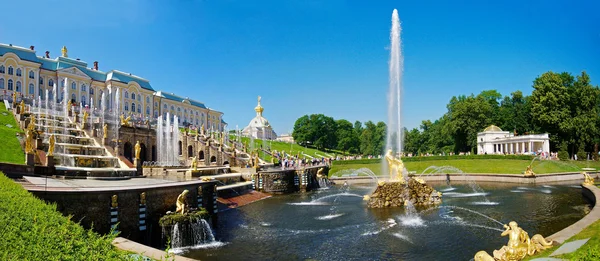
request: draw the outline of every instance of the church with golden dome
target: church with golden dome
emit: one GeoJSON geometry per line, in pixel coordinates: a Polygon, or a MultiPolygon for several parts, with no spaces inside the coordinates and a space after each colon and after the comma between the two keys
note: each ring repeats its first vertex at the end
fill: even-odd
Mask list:
{"type": "Polygon", "coordinates": [[[258,104],[255,108],[256,115],[250,122],[242,131],[243,136],[251,137],[257,139],[273,140],[277,138],[277,135],[271,126],[267,119],[262,116],[264,109],[260,104],[261,100],[261,96],[258,96],[258,104]]]}

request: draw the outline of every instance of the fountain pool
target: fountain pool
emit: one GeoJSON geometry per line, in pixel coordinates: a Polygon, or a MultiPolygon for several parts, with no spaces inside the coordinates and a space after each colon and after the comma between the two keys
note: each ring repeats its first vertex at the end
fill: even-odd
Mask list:
{"type": "MultiPolygon", "coordinates": [[[[423,208],[417,207],[418,216],[406,216],[404,208],[368,209],[359,195],[369,194],[373,190],[364,186],[335,186],[327,190],[321,190],[310,193],[277,196],[220,214],[217,239],[224,243],[220,247],[191,250],[183,255],[204,260],[470,260],[478,250],[486,250],[490,252],[506,243],[507,238],[499,236],[503,228],[496,220],[504,224],[514,219],[528,232],[548,236],[581,219],[589,208],[589,204],[574,183],[531,186],[479,183],[487,199],[496,204],[485,204],[482,195],[473,192],[468,184],[453,183],[451,192],[445,193],[442,205],[423,208]]],[[[449,187],[444,183],[430,183],[439,192],[449,187]]]]}

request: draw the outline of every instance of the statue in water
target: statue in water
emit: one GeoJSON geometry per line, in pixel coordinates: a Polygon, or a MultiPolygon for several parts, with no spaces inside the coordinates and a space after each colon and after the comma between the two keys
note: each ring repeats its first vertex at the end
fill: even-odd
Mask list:
{"type": "Polygon", "coordinates": [[[583,185],[589,185],[593,186],[595,182],[594,178],[590,176],[587,172],[582,172],[582,173],[584,176],[584,180],[583,185]]]}
{"type": "Polygon", "coordinates": [[[49,145],[48,154],[46,155],[50,156],[53,156],[54,151],[55,147],[55,144],[56,140],[54,134],[52,134],[49,138],[49,145]]]}
{"type": "Polygon", "coordinates": [[[187,211],[187,195],[189,192],[188,190],[184,190],[178,197],[177,199],[176,206],[176,213],[182,214],[182,215],[186,213],[187,211]]]}
{"type": "Polygon", "coordinates": [[[474,258],[475,261],[490,261],[494,260],[509,261],[514,261],[521,260],[528,255],[533,255],[536,253],[546,249],[552,247],[552,241],[547,242],[542,235],[537,234],[530,238],[527,232],[520,228],[515,221],[511,221],[508,225],[504,225],[505,230],[500,236],[508,236],[509,238],[507,245],[502,247],[500,250],[494,250],[493,257],[484,251],[479,251],[474,258]]]}
{"type": "Polygon", "coordinates": [[[388,169],[390,176],[390,181],[394,181],[398,180],[402,183],[406,182],[405,181],[403,175],[404,165],[401,159],[399,158],[395,158],[391,149],[389,150],[388,150],[385,156],[388,165],[388,169]],[[394,172],[397,172],[396,176],[394,176],[394,172]]]}
{"type": "Polygon", "coordinates": [[[136,143],[135,148],[134,146],[135,150],[135,159],[139,160],[141,155],[141,147],[139,139],[136,143]]]}
{"type": "Polygon", "coordinates": [[[524,173],[525,178],[526,177],[533,176],[535,176],[535,174],[532,169],[532,166],[531,165],[527,166],[527,167],[524,173]]]}

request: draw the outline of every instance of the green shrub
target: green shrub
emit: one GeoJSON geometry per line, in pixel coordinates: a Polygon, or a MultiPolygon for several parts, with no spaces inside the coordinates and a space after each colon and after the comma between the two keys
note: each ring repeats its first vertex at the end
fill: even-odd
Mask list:
{"type": "Polygon", "coordinates": [[[101,236],[90,230],[85,229],[57,211],[55,204],[48,204],[32,195],[18,184],[6,177],[0,171],[0,235],[2,239],[0,243],[0,260],[129,260],[128,254],[113,247],[111,243],[116,235],[112,234],[101,236]]]}
{"type": "Polygon", "coordinates": [[[569,155],[567,145],[566,143],[562,143],[559,148],[559,150],[558,155],[559,159],[564,161],[569,160],[569,155]]]}
{"type": "Polygon", "coordinates": [[[581,145],[576,154],[577,155],[577,159],[581,161],[586,160],[587,160],[587,151],[586,153],[583,149],[583,145],[582,147],[581,145]]]}
{"type": "Polygon", "coordinates": [[[177,213],[172,213],[164,216],[159,219],[159,225],[164,227],[165,226],[171,226],[177,223],[194,223],[199,219],[205,219],[209,217],[209,215],[206,209],[202,208],[200,210],[184,214],[184,215],[177,213]]]}
{"type": "MultiPolygon", "coordinates": [[[[433,161],[442,160],[452,160],[471,159],[475,160],[492,159],[501,159],[524,160],[532,160],[534,156],[526,155],[491,155],[454,155],[440,156],[406,157],[402,157],[402,161],[407,162],[433,161]]],[[[336,165],[342,165],[365,164],[371,164],[380,162],[383,159],[374,158],[372,159],[346,160],[344,161],[334,161],[333,164],[336,165]]]]}

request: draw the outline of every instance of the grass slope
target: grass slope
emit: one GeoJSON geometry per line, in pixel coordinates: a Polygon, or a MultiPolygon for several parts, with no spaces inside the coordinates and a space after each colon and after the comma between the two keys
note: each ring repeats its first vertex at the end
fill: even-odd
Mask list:
{"type": "MultiPolygon", "coordinates": [[[[446,160],[424,161],[405,162],[405,167],[410,171],[415,171],[421,174],[428,166],[452,166],[457,168],[466,173],[486,173],[509,174],[522,174],[531,161],[527,160],[497,159],[459,159],[455,160],[446,160]]],[[[581,171],[581,168],[588,167],[600,169],[600,162],[592,161],[543,161],[535,160],[533,163],[533,171],[538,174],[581,171]]],[[[332,176],[337,176],[341,174],[346,174],[345,172],[335,173],[347,169],[354,169],[367,168],[377,174],[381,173],[381,163],[357,164],[337,164],[334,162],[330,172],[332,176]]]]}
{"type": "Polygon", "coordinates": [[[110,244],[115,235],[101,236],[90,230],[86,230],[57,211],[54,204],[49,205],[35,197],[16,183],[6,177],[0,171],[0,237],[0,260],[129,260],[129,253],[117,250],[110,244]]]}
{"type": "Polygon", "coordinates": [[[11,112],[6,110],[3,103],[0,106],[0,162],[3,162],[19,164],[24,164],[25,156],[22,148],[16,135],[22,132],[19,128],[11,112]]]}
{"type": "MultiPolygon", "coordinates": [[[[277,141],[266,141],[255,139],[254,144],[255,148],[260,148],[265,142],[263,148],[271,147],[271,151],[275,150],[279,152],[284,151],[288,154],[295,155],[299,152],[318,158],[332,156],[332,157],[336,154],[329,152],[324,152],[316,149],[310,148],[306,148],[294,143],[289,143],[277,141]]],[[[270,161],[272,156],[261,153],[260,156],[263,160],[270,161]]],[[[247,137],[242,137],[242,143],[248,144],[250,147],[250,139],[247,137]]],[[[229,135],[231,140],[235,139],[235,136],[229,135]]],[[[310,159],[309,156],[305,158],[310,159]]]]}

